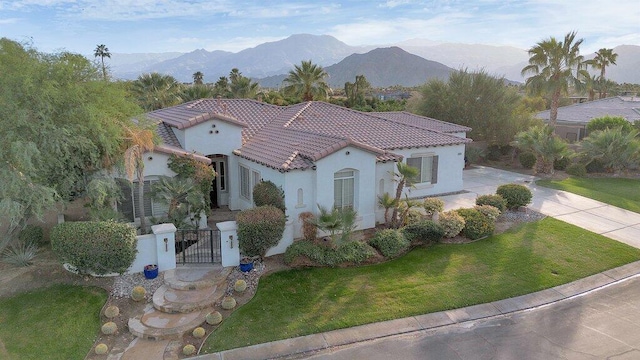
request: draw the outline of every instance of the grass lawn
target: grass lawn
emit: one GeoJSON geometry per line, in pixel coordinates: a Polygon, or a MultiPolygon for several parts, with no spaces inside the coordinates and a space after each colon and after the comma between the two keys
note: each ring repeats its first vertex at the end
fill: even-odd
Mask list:
{"type": "Polygon", "coordinates": [[[539,180],[536,184],[555,189],[567,191],[625,209],[635,212],[640,213],[640,179],[610,178],[581,178],[571,177],[561,181],[555,180],[539,180]]]}
{"type": "Polygon", "coordinates": [[[415,249],[401,258],[381,264],[354,268],[332,268],[293,270],[273,274],[261,279],[258,291],[253,299],[233,313],[208,339],[203,349],[205,353],[369,323],[479,304],[529,293],[562,284],[640,259],[640,250],[552,218],[547,218],[539,222],[524,224],[508,232],[473,243],[461,245],[437,245],[415,249]]]}
{"type": "Polygon", "coordinates": [[[13,297],[0,300],[0,359],[83,359],[91,348],[101,325],[99,315],[101,309],[107,299],[107,293],[102,289],[68,285],[56,285],[48,288],[22,294],[13,297]]]}

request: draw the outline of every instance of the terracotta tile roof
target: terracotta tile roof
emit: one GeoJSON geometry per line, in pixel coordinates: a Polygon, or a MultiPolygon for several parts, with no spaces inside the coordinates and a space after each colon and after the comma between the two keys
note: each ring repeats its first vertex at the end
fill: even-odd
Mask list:
{"type": "Polygon", "coordinates": [[[195,159],[208,165],[212,160],[207,157],[200,154],[195,153],[186,151],[184,149],[167,145],[159,145],[154,147],[154,152],[159,152],[171,155],[171,154],[180,155],[185,155],[193,157],[195,159]]]}
{"type": "MultiPolygon", "coordinates": [[[[623,117],[632,122],[640,119],[640,98],[622,97],[611,97],[602,99],[560,107],[558,109],[557,121],[560,123],[567,122],[565,123],[587,124],[591,119],[607,116],[618,116],[623,117]]],[[[535,116],[540,119],[547,120],[550,118],[550,110],[540,112],[535,116]]]]}
{"type": "Polygon", "coordinates": [[[165,123],[161,121],[157,125],[157,132],[160,137],[163,141],[164,144],[175,147],[180,148],[182,147],[170,126],[165,123]]]}
{"type": "Polygon", "coordinates": [[[184,129],[211,118],[215,118],[243,126],[242,134],[243,146],[233,152],[237,155],[281,171],[310,168],[314,166],[314,162],[348,146],[352,146],[375,154],[378,162],[399,161],[403,157],[391,151],[395,149],[414,148],[463,144],[472,141],[445,133],[469,131],[469,128],[459,126],[403,112],[391,113],[365,113],[322,102],[307,102],[285,107],[271,105],[247,99],[202,99],[170,108],[159,110],[149,113],[149,117],[165,122],[158,125],[159,133],[167,145],[176,146],[177,139],[169,127],[184,129]]]}
{"type": "Polygon", "coordinates": [[[470,132],[472,129],[468,127],[443,121],[418,115],[404,111],[400,111],[398,112],[370,112],[369,114],[391,120],[414,126],[445,133],[466,132],[470,132]]]}

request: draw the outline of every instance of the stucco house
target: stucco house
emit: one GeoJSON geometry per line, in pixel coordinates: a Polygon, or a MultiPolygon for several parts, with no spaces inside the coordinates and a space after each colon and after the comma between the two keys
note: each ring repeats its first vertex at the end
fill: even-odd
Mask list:
{"type": "MultiPolygon", "coordinates": [[[[211,197],[213,206],[227,206],[234,211],[253,207],[252,190],[254,185],[263,180],[270,180],[284,189],[288,218],[293,221],[294,237],[301,236],[301,225],[297,216],[304,211],[317,212],[318,206],[343,208],[352,206],[358,213],[358,229],[375,227],[376,222],[384,222],[384,209],[377,206],[377,197],[385,193],[395,194],[395,185],[392,174],[396,161],[404,161],[420,169],[419,181],[413,189],[407,190],[409,197],[418,197],[462,191],[465,145],[471,141],[465,137],[470,128],[404,112],[365,113],[322,102],[311,101],[289,106],[276,106],[248,99],[202,99],[147,113],[148,117],[157,122],[158,133],[163,143],[145,157],[145,181],[152,181],[160,175],[174,175],[166,165],[171,153],[196,153],[200,160],[209,160],[218,175],[214,181],[211,197]]],[[[151,203],[148,206],[150,216],[164,210],[151,203]]],[[[124,207],[131,206],[131,200],[124,200],[124,207]]]]}
{"type": "MultiPolygon", "coordinates": [[[[558,109],[556,132],[559,136],[571,142],[581,140],[588,135],[586,129],[587,124],[591,119],[607,116],[623,117],[632,123],[636,121],[640,121],[640,98],[628,96],[617,96],[597,100],[560,107],[558,109]]],[[[550,110],[546,110],[538,113],[535,118],[541,119],[548,123],[550,116],[550,110]]]]}

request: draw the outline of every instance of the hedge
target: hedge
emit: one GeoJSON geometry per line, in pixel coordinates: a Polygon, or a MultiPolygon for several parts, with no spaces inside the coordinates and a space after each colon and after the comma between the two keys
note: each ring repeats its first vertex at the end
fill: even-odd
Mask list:
{"type": "Polygon", "coordinates": [[[279,209],[271,205],[268,205],[241,211],[236,217],[237,227],[237,232],[240,250],[244,256],[253,257],[259,256],[263,257],[270,248],[278,244],[284,232],[286,219],[284,213],[279,209]]]}
{"type": "Polygon", "coordinates": [[[307,258],[317,265],[334,267],[346,263],[359,264],[364,262],[368,259],[375,255],[375,250],[365,243],[358,241],[349,241],[335,248],[324,246],[308,240],[301,240],[295,242],[286,249],[284,256],[285,263],[290,264],[294,262],[298,257],[303,256],[307,258]]]}
{"type": "Polygon", "coordinates": [[[531,203],[532,195],[531,191],[525,186],[517,184],[506,184],[498,187],[496,193],[501,196],[506,200],[508,209],[516,209],[522,206],[525,206],[531,203]]]}
{"type": "Polygon", "coordinates": [[[68,263],[76,268],[82,273],[94,273],[100,275],[111,273],[124,273],[131,265],[135,259],[137,252],[136,230],[127,224],[110,221],[102,222],[67,222],[57,225],[51,230],[50,238],[53,251],[63,263],[68,263]]]}
{"type": "Polygon", "coordinates": [[[369,240],[369,244],[375,248],[384,256],[388,258],[397,256],[399,254],[409,247],[410,243],[405,237],[401,231],[396,229],[387,229],[376,232],[374,236],[369,240]]]}
{"type": "Polygon", "coordinates": [[[463,236],[473,240],[479,239],[491,235],[495,230],[495,221],[484,215],[476,209],[470,208],[456,209],[456,211],[465,221],[465,225],[462,231],[463,236]]]}
{"type": "Polygon", "coordinates": [[[422,242],[426,244],[440,241],[444,237],[445,231],[443,227],[439,224],[429,220],[425,220],[420,222],[408,225],[403,228],[402,231],[404,235],[409,242],[418,241],[422,242]]]}

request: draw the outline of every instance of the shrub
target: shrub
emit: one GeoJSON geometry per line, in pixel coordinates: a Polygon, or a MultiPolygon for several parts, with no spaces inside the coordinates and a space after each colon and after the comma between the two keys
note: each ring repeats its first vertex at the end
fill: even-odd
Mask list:
{"type": "Polygon", "coordinates": [[[183,347],[182,352],[185,356],[189,356],[193,355],[196,351],[196,350],[195,346],[191,344],[188,344],[183,347]]]}
{"type": "Polygon", "coordinates": [[[401,215],[404,217],[404,225],[415,224],[423,221],[427,219],[426,218],[424,214],[420,211],[416,209],[406,209],[408,210],[401,215]]]}
{"type": "Polygon", "coordinates": [[[528,152],[523,152],[519,155],[518,159],[523,168],[529,169],[533,168],[536,162],[536,156],[531,152],[526,151],[528,152]]]}
{"type": "Polygon", "coordinates": [[[433,221],[429,220],[425,220],[418,223],[408,225],[403,228],[402,232],[404,236],[408,242],[418,241],[422,242],[426,244],[439,241],[444,237],[445,232],[443,227],[439,224],[433,221]]]}
{"type": "Polygon", "coordinates": [[[221,306],[222,308],[226,310],[230,310],[236,307],[237,303],[235,299],[233,297],[229,296],[225,296],[222,301],[221,306]]]}
{"type": "Polygon", "coordinates": [[[560,170],[562,171],[566,169],[571,163],[571,161],[569,157],[565,156],[554,160],[553,166],[554,170],[560,170]]]}
{"type": "Polygon", "coordinates": [[[501,213],[505,211],[507,203],[505,199],[501,195],[495,194],[491,194],[489,195],[481,195],[476,198],[476,205],[489,205],[494,207],[498,209],[501,213]]]}
{"type": "Polygon", "coordinates": [[[444,231],[444,237],[448,238],[452,238],[456,236],[463,230],[465,225],[465,221],[463,217],[459,215],[456,211],[450,211],[446,212],[439,213],[439,223],[442,227],[444,231]]]}
{"type": "Polygon", "coordinates": [[[144,287],[140,286],[137,286],[132,289],[131,296],[132,300],[137,301],[141,301],[145,299],[146,294],[146,290],[144,287]]]}
{"type": "Polygon", "coordinates": [[[205,319],[208,325],[216,325],[221,323],[223,319],[223,318],[220,312],[216,311],[207,314],[205,319]]]}
{"type": "Polygon", "coordinates": [[[401,231],[396,229],[385,229],[375,233],[375,235],[369,240],[369,244],[375,248],[384,256],[389,258],[394,257],[408,248],[410,244],[401,231]]]}
{"type": "Polygon", "coordinates": [[[134,260],[137,252],[137,241],[135,229],[125,223],[107,222],[66,222],[55,226],[52,230],[50,236],[53,251],[62,262],[66,262],[77,268],[81,273],[92,272],[100,275],[114,272],[123,273],[130,267],[134,260]]]}
{"type": "Polygon", "coordinates": [[[234,284],[234,291],[241,293],[245,291],[247,288],[247,283],[246,281],[242,279],[238,279],[234,284]]]}
{"type": "Polygon", "coordinates": [[[284,196],[284,192],[281,187],[276,186],[273,182],[269,181],[262,181],[254,186],[252,195],[253,195],[254,204],[258,207],[267,205],[271,205],[281,210],[283,213],[286,212],[284,196]]]}
{"type": "Polygon", "coordinates": [[[108,350],[108,346],[106,344],[102,343],[99,344],[95,346],[94,352],[98,355],[102,355],[107,354],[108,350]]]}
{"type": "Polygon", "coordinates": [[[489,205],[476,205],[474,208],[487,217],[491,220],[495,221],[501,213],[499,209],[493,206],[489,205]]]}
{"type": "Polygon", "coordinates": [[[594,158],[586,164],[586,169],[587,173],[603,173],[607,171],[603,162],[596,158],[594,158]]]}
{"type": "Polygon", "coordinates": [[[263,206],[242,211],[237,215],[237,232],[240,250],[246,256],[252,257],[259,256],[263,258],[268,249],[278,244],[284,231],[286,219],[284,213],[279,209],[270,205],[263,206]]]}
{"type": "Polygon", "coordinates": [[[119,314],[119,309],[117,306],[113,305],[111,305],[106,308],[104,312],[105,317],[109,318],[109,319],[117,317],[119,314]]]}
{"type": "Polygon", "coordinates": [[[303,212],[299,214],[299,218],[302,223],[302,227],[303,235],[306,240],[313,241],[317,238],[317,229],[313,221],[315,217],[314,213],[308,212],[303,212]]]}
{"type": "Polygon", "coordinates": [[[467,164],[475,164],[482,160],[485,155],[484,149],[472,147],[467,146],[465,150],[465,159],[467,164]]]}
{"type": "Polygon", "coordinates": [[[11,243],[6,247],[2,253],[2,258],[4,262],[17,266],[24,267],[31,265],[39,250],[36,244],[30,243],[23,241],[18,240],[11,243]]]}
{"type": "Polygon", "coordinates": [[[580,163],[575,163],[577,164],[572,164],[568,166],[566,170],[567,174],[578,177],[582,177],[586,176],[587,172],[586,166],[584,164],[580,163]]]}
{"type": "Polygon", "coordinates": [[[622,130],[626,132],[630,131],[633,127],[631,123],[623,117],[615,116],[604,116],[599,118],[595,118],[589,121],[586,126],[588,133],[591,133],[600,130],[610,129],[617,128],[622,128],[622,130]]]}
{"type": "Polygon", "coordinates": [[[18,240],[27,244],[32,244],[36,246],[40,246],[44,245],[44,235],[42,227],[35,225],[30,224],[25,226],[25,228],[20,232],[18,236],[18,240]]]}
{"type": "Polygon", "coordinates": [[[423,206],[425,210],[427,216],[431,217],[435,214],[443,211],[444,209],[444,201],[438,198],[426,198],[424,201],[423,206]]]}
{"type": "Polygon", "coordinates": [[[101,330],[102,333],[106,335],[111,335],[116,333],[118,329],[116,323],[109,321],[102,325],[101,330]]]}
{"type": "Polygon", "coordinates": [[[507,208],[510,209],[515,209],[519,207],[528,205],[531,201],[532,197],[531,191],[525,186],[517,184],[506,184],[498,187],[496,193],[501,196],[506,200],[507,208]]]}
{"type": "Polygon", "coordinates": [[[498,161],[502,155],[502,151],[500,150],[500,146],[495,144],[487,147],[486,154],[486,159],[493,161],[498,161]]]}
{"type": "Polygon", "coordinates": [[[321,264],[325,263],[324,262],[324,257],[325,247],[319,245],[312,242],[308,240],[304,240],[300,241],[297,241],[292,244],[285,250],[284,259],[285,263],[290,264],[297,258],[300,256],[305,256],[314,262],[321,264]]]}
{"type": "Polygon", "coordinates": [[[197,327],[192,331],[192,335],[196,338],[203,338],[206,334],[206,333],[205,329],[201,327],[197,327]]]}
{"type": "Polygon", "coordinates": [[[464,228],[462,231],[463,236],[473,240],[479,239],[491,235],[495,229],[495,221],[482,214],[480,211],[472,208],[464,208],[456,210],[457,213],[464,218],[465,223],[464,228]]]}
{"type": "Polygon", "coordinates": [[[582,155],[591,160],[596,159],[602,164],[605,171],[617,173],[640,167],[640,141],[638,137],[640,134],[637,130],[630,130],[626,131],[620,128],[614,128],[594,132],[584,139],[581,144],[582,155]]]}
{"type": "Polygon", "coordinates": [[[358,241],[350,241],[342,244],[334,248],[328,247],[305,240],[295,242],[286,249],[284,257],[285,263],[290,264],[294,262],[298,257],[302,256],[306,257],[313,262],[319,265],[328,266],[336,266],[345,263],[350,263],[359,264],[364,262],[371,257],[375,255],[375,250],[365,243],[358,241]]]}

